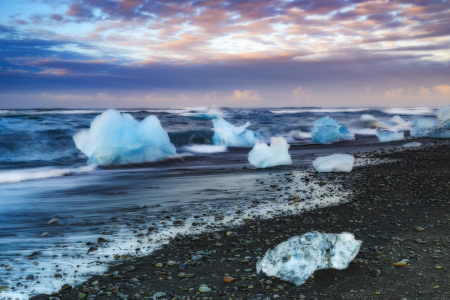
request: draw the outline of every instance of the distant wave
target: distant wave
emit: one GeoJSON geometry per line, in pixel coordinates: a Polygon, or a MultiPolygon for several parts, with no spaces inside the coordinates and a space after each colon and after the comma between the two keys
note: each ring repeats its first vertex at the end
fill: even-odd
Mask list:
{"type": "Polygon", "coordinates": [[[278,114],[287,114],[304,113],[308,112],[317,113],[323,113],[344,112],[356,112],[369,110],[369,108],[337,108],[325,109],[318,108],[314,109],[294,109],[278,110],[274,110],[270,111],[271,113],[278,114]]]}
{"type": "Polygon", "coordinates": [[[67,175],[86,173],[92,172],[96,167],[96,165],[90,165],[77,168],[65,168],[61,169],[53,168],[48,168],[22,169],[12,171],[8,171],[0,172],[0,184],[11,183],[15,183],[30,180],[45,179],[50,178],[61,177],[67,175]]]}
{"type": "Polygon", "coordinates": [[[433,115],[435,114],[434,109],[425,107],[420,107],[422,108],[389,108],[381,110],[383,112],[389,114],[409,115],[433,115]]]}
{"type": "Polygon", "coordinates": [[[227,147],[226,146],[218,145],[190,145],[180,148],[180,150],[181,150],[194,153],[214,153],[225,152],[227,151],[227,147]]]}
{"type": "Polygon", "coordinates": [[[60,114],[87,114],[100,113],[104,110],[45,110],[41,111],[37,110],[0,110],[0,116],[4,116],[25,115],[39,115],[60,114]]]}

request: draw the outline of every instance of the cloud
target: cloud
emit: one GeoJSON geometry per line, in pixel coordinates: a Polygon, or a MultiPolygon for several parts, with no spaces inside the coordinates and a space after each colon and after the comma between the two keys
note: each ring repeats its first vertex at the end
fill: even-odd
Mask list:
{"type": "Polygon", "coordinates": [[[445,95],[450,94],[450,85],[437,85],[439,86],[435,86],[434,89],[437,92],[443,95],[445,95]]]}
{"type": "Polygon", "coordinates": [[[313,94],[313,92],[309,89],[305,87],[301,86],[298,86],[293,92],[295,98],[300,99],[309,99],[313,94]]]}
{"type": "Polygon", "coordinates": [[[430,89],[426,88],[422,86],[420,86],[420,94],[424,96],[428,96],[432,94],[430,89]]]}
{"type": "Polygon", "coordinates": [[[262,99],[256,91],[252,90],[242,90],[244,91],[238,90],[234,90],[232,94],[224,98],[229,99],[233,101],[258,101],[262,100],[262,99]]]}
{"type": "Polygon", "coordinates": [[[402,88],[396,88],[398,89],[393,89],[386,92],[386,96],[388,97],[392,97],[393,98],[401,96],[404,91],[404,89],[402,88]]]}

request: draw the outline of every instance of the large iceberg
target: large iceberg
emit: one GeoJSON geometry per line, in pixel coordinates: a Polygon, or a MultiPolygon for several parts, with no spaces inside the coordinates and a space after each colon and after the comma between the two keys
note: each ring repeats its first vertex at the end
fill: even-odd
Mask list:
{"type": "Polygon", "coordinates": [[[442,108],[438,110],[437,114],[436,114],[440,122],[435,126],[431,128],[428,134],[427,135],[428,137],[437,138],[450,138],[450,105],[442,108]]]}
{"type": "Polygon", "coordinates": [[[352,170],[355,160],[353,156],[346,154],[334,154],[329,156],[321,157],[316,158],[313,162],[314,168],[319,172],[349,172],[352,170]]]}
{"type": "Polygon", "coordinates": [[[244,126],[236,127],[228,122],[222,118],[212,120],[214,127],[214,134],[212,140],[214,145],[222,145],[234,147],[251,147],[255,145],[258,140],[260,136],[252,131],[245,128],[251,125],[249,121],[244,126]]]}
{"type": "Polygon", "coordinates": [[[438,124],[438,122],[434,120],[426,118],[418,118],[414,120],[414,127],[417,128],[424,128],[428,129],[433,127],[434,126],[438,124]]]}
{"type": "Polygon", "coordinates": [[[288,150],[290,146],[283,137],[272,137],[271,140],[270,146],[269,146],[263,142],[258,141],[254,147],[249,153],[248,159],[250,163],[254,166],[258,168],[264,168],[282,165],[291,165],[292,161],[288,150]]]}
{"type": "Polygon", "coordinates": [[[429,129],[437,125],[439,123],[436,121],[431,119],[425,118],[418,118],[414,120],[414,128],[410,131],[410,135],[413,137],[425,137],[430,131],[429,129]]]}
{"type": "Polygon", "coordinates": [[[311,132],[312,140],[315,143],[319,143],[326,144],[334,142],[340,140],[351,140],[355,139],[355,135],[348,131],[347,127],[339,123],[333,119],[327,116],[316,120],[313,124],[313,128],[311,132]]]}
{"type": "Polygon", "coordinates": [[[257,262],[257,273],[264,272],[266,275],[279,277],[283,280],[291,282],[298,286],[304,283],[313,274],[315,270],[330,268],[341,270],[347,268],[351,261],[355,258],[359,251],[362,241],[356,240],[353,234],[345,232],[338,234],[321,233],[316,231],[307,233],[301,236],[296,236],[276,246],[273,250],[269,249],[263,258],[257,262]]]}
{"type": "Polygon", "coordinates": [[[393,141],[402,140],[404,137],[404,132],[402,131],[398,132],[394,132],[389,130],[382,129],[378,129],[376,132],[376,134],[380,142],[389,142],[393,141]]]}
{"type": "Polygon", "coordinates": [[[96,118],[92,121],[90,129],[85,129],[75,134],[73,138],[78,149],[88,156],[88,162],[91,164],[120,164],[146,162],[158,160],[176,154],[175,146],[171,143],[168,135],[164,130],[156,116],[149,116],[140,122],[136,120],[129,114],[121,114],[112,108],[95,117],[96,118]]]}

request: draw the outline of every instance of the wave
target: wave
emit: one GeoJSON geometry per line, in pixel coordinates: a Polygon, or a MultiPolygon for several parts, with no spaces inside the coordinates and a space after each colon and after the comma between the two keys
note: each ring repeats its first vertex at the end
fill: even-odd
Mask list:
{"type": "Polygon", "coordinates": [[[44,179],[51,178],[60,177],[68,175],[93,172],[97,165],[90,165],[77,168],[61,168],[61,169],[45,167],[46,168],[25,169],[19,170],[0,172],[0,184],[11,183],[15,183],[30,180],[44,179]]]}
{"type": "Polygon", "coordinates": [[[369,108],[333,108],[327,109],[323,108],[315,108],[313,109],[294,109],[278,110],[274,110],[270,111],[271,113],[278,114],[287,114],[306,113],[323,113],[344,112],[357,112],[369,110],[369,108]]]}
{"type": "Polygon", "coordinates": [[[195,153],[216,153],[225,152],[227,151],[227,147],[222,145],[188,145],[178,149],[180,150],[195,153]]]}
{"type": "Polygon", "coordinates": [[[426,107],[422,107],[418,108],[389,108],[381,110],[383,112],[387,114],[391,114],[408,115],[434,115],[435,113],[435,109],[430,108],[426,107]]]}

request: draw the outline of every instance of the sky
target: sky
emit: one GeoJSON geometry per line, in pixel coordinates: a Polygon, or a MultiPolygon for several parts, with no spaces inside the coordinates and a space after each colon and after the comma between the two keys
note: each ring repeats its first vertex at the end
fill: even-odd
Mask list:
{"type": "Polygon", "coordinates": [[[339,1],[317,0],[232,0],[228,1],[150,0],[2,0],[0,4],[0,108],[100,108],[224,106],[228,107],[373,106],[440,106],[450,104],[450,0],[339,1]]]}

